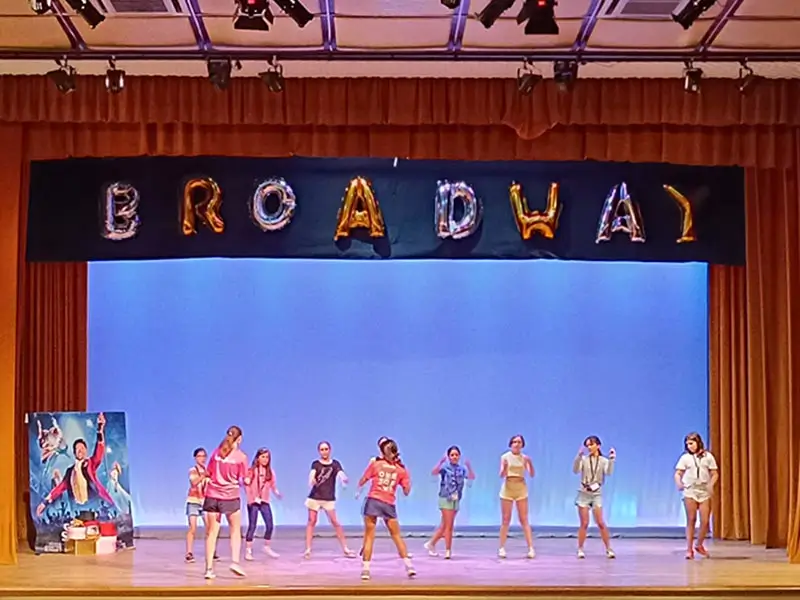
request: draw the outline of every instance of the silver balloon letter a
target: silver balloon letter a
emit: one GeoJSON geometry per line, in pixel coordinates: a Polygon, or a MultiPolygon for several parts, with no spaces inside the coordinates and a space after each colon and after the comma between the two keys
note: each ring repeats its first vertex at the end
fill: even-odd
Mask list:
{"type": "Polygon", "coordinates": [[[106,239],[112,241],[122,241],[132,238],[137,234],[140,224],[140,219],[138,215],[138,209],[140,198],[138,190],[130,184],[119,182],[115,182],[106,186],[101,200],[101,212],[102,216],[101,235],[106,239]]]}
{"type": "Polygon", "coordinates": [[[471,236],[479,227],[482,215],[482,204],[471,186],[462,181],[453,183],[446,181],[440,181],[437,185],[437,191],[435,201],[435,224],[437,235],[440,239],[461,239],[471,236]],[[457,203],[459,199],[463,208],[460,218],[455,219],[457,203]]]}
{"type": "Polygon", "coordinates": [[[621,232],[627,233],[633,242],[646,242],[643,221],[637,205],[632,200],[628,192],[627,184],[624,182],[613,187],[606,198],[597,228],[596,243],[609,241],[614,233],[621,232]]]}

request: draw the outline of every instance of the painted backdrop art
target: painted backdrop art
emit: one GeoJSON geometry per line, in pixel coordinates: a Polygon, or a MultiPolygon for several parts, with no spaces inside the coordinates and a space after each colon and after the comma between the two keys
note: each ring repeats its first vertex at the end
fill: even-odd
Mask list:
{"type": "Polygon", "coordinates": [[[65,552],[65,531],[74,520],[112,523],[116,526],[118,549],[133,547],[133,527],[125,412],[100,413],[69,412],[65,413],[32,413],[28,415],[30,507],[36,529],[36,552],[65,552]]]}

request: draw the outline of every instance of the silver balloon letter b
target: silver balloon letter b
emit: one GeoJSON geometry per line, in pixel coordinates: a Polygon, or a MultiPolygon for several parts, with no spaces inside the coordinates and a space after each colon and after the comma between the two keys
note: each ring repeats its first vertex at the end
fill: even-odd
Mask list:
{"type": "Polygon", "coordinates": [[[109,184],[105,187],[101,203],[102,222],[101,229],[101,235],[106,239],[112,241],[122,241],[132,238],[137,234],[140,224],[140,219],[138,215],[138,209],[140,198],[138,190],[130,184],[119,182],[109,184]]]}
{"type": "Polygon", "coordinates": [[[461,239],[471,236],[479,227],[482,215],[482,204],[471,186],[462,181],[453,183],[441,180],[438,184],[435,202],[435,223],[437,235],[440,239],[461,239]],[[456,220],[455,215],[456,203],[459,199],[463,207],[462,215],[456,220]]]}
{"type": "Polygon", "coordinates": [[[621,232],[627,233],[633,242],[646,242],[643,221],[637,205],[632,200],[628,192],[627,185],[624,181],[611,189],[604,203],[597,230],[596,243],[609,241],[614,233],[621,232]]]}
{"type": "Polygon", "coordinates": [[[251,200],[251,215],[257,226],[266,232],[281,230],[291,222],[296,209],[296,198],[292,189],[283,178],[273,178],[264,181],[256,188],[251,200]],[[278,208],[273,212],[268,211],[267,201],[270,196],[275,196],[278,200],[278,208]]]}

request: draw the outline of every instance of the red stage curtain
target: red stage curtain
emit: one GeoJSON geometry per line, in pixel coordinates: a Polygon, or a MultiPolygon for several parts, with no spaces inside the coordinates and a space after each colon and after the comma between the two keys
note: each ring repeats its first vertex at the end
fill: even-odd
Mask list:
{"type": "MultiPolygon", "coordinates": [[[[715,525],[723,536],[776,546],[788,544],[792,559],[800,563],[800,442],[800,394],[792,378],[791,359],[800,327],[793,298],[800,275],[800,259],[797,255],[798,203],[798,151],[800,81],[764,81],[751,96],[740,97],[731,81],[704,81],[702,96],[684,95],[680,82],[671,80],[582,80],[572,95],[559,95],[550,83],[537,87],[532,97],[519,97],[513,82],[492,80],[289,80],[284,95],[269,94],[257,80],[235,80],[228,93],[218,93],[203,79],[131,78],[125,93],[113,97],[104,91],[101,79],[80,79],[78,91],[64,98],[42,77],[0,77],[0,121],[22,121],[21,133],[3,140],[5,156],[0,161],[0,183],[12,193],[21,188],[14,212],[28,200],[22,167],[30,159],[76,156],[192,155],[275,156],[370,156],[423,158],[654,161],[696,164],[737,164],[748,166],[748,266],[743,268],[713,267],[710,271],[710,366],[712,447],[720,456],[723,468],[715,525]]],[[[24,435],[20,412],[36,410],[81,410],[85,408],[86,312],[86,265],[28,265],[22,262],[19,271],[19,321],[2,319],[10,297],[7,286],[0,288],[0,339],[15,339],[19,322],[17,402],[2,394],[2,408],[17,435],[17,490],[0,490],[0,520],[5,506],[17,506],[22,523],[27,512],[20,495],[27,486],[27,461],[19,446],[24,435]]],[[[14,560],[14,549],[5,547],[0,536],[0,562],[14,560]]],[[[0,532],[11,531],[12,521],[0,521],[0,532]]]]}

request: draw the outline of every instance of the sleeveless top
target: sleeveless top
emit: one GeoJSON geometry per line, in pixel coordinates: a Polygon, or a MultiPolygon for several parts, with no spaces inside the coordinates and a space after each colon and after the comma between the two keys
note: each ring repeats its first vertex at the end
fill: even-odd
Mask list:
{"type": "Polygon", "coordinates": [[[506,478],[525,478],[525,459],[523,454],[516,455],[509,451],[502,455],[502,459],[506,461],[507,465],[507,469],[506,478]]]}

